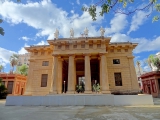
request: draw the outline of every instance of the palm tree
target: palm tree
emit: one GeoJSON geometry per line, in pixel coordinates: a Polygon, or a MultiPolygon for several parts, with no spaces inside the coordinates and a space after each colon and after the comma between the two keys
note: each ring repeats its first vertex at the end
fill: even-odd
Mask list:
{"type": "Polygon", "coordinates": [[[141,65],[139,60],[138,62],[137,60],[136,64],[138,68],[139,72],[140,76],[141,75],[140,66],[141,65]]]}
{"type": "Polygon", "coordinates": [[[15,65],[16,66],[17,65],[19,56],[16,54],[12,54],[14,55],[10,56],[10,63],[12,68],[11,72],[13,73],[15,65]]]}
{"type": "Polygon", "coordinates": [[[4,69],[3,65],[0,65],[0,71],[1,73],[3,69],[4,71],[4,69]]]}
{"type": "MultiPolygon", "coordinates": [[[[0,28],[0,34],[3,35],[4,35],[4,30],[1,26],[0,28]]],[[[4,20],[0,19],[0,23],[4,22],[2,21],[4,20]]]]}

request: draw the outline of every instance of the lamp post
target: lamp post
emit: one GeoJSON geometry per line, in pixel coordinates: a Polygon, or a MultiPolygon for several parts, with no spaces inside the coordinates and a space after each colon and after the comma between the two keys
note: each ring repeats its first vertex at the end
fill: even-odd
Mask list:
{"type": "Polygon", "coordinates": [[[65,82],[67,81],[64,81],[64,94],[65,92],[65,82]]]}

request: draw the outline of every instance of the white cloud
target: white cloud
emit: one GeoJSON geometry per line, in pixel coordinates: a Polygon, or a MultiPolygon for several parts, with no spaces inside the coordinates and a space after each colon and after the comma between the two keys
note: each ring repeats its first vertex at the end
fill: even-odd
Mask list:
{"type": "Polygon", "coordinates": [[[21,48],[18,52],[18,54],[23,54],[28,53],[24,48],[24,47],[28,47],[30,45],[25,44],[23,48],[22,46],[21,48]]]}
{"type": "Polygon", "coordinates": [[[27,41],[31,39],[25,36],[24,36],[19,39],[21,39],[25,41],[27,41]]]}
{"type": "Polygon", "coordinates": [[[69,11],[73,14],[74,14],[74,10],[69,11]]]}
{"type": "Polygon", "coordinates": [[[80,1],[78,0],[76,0],[77,4],[80,5],[80,1]]]}
{"type": "Polygon", "coordinates": [[[111,28],[106,28],[106,33],[104,34],[109,35],[114,33],[118,33],[124,30],[124,28],[128,25],[128,21],[126,19],[126,15],[120,14],[115,14],[114,18],[110,21],[111,28]]]}
{"type": "Polygon", "coordinates": [[[9,58],[10,60],[10,56],[14,53],[16,53],[16,52],[5,49],[0,47],[0,64],[4,65],[4,66],[8,63],[10,63],[9,58]]]}
{"type": "Polygon", "coordinates": [[[117,34],[113,34],[111,40],[111,42],[125,42],[130,41],[131,38],[125,34],[115,33],[117,34]]]}
{"type": "MultiPolygon", "coordinates": [[[[93,21],[89,13],[85,12],[81,15],[77,14],[73,14],[72,16],[68,16],[68,13],[65,11],[59,8],[49,0],[43,0],[40,2],[29,2],[26,4],[19,4],[7,1],[0,3],[0,15],[8,22],[12,24],[15,24],[24,23],[38,30],[38,32],[36,35],[40,37],[43,36],[49,36],[48,39],[52,39],[54,38],[53,34],[56,28],[58,28],[59,29],[60,37],[68,37],[70,36],[69,33],[70,28],[73,28],[75,33],[75,37],[80,36],[80,32],[83,32],[84,28],[87,27],[88,27],[89,31],[89,36],[96,36],[100,34],[98,33],[100,32],[96,31],[96,25],[101,23],[103,19],[103,17],[99,16],[97,16],[97,22],[93,21]]],[[[100,7],[97,8],[98,12],[97,10],[98,13],[100,11],[100,7]]]]}
{"type": "Polygon", "coordinates": [[[150,13],[148,13],[143,11],[139,11],[137,12],[136,12],[132,18],[132,20],[130,28],[128,32],[126,33],[129,34],[131,33],[129,32],[135,31],[140,28],[138,27],[143,24],[146,20],[147,19],[146,15],[150,13]]]}
{"type": "Polygon", "coordinates": [[[43,41],[39,42],[36,44],[34,45],[49,45],[47,41],[45,41],[41,40],[43,41]]]}
{"type": "Polygon", "coordinates": [[[160,42],[160,36],[151,40],[150,39],[142,38],[132,38],[128,36],[125,34],[115,33],[117,34],[113,34],[111,37],[111,42],[126,42],[130,41],[128,42],[138,43],[138,46],[132,51],[135,53],[139,53],[149,51],[160,51],[160,46],[159,48],[160,42]]]}

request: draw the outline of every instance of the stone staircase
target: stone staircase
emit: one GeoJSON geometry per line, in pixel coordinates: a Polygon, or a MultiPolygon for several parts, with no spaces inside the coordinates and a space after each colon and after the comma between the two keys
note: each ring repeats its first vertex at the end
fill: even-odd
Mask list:
{"type": "Polygon", "coordinates": [[[160,105],[160,97],[158,98],[153,98],[154,105],[160,105]]]}

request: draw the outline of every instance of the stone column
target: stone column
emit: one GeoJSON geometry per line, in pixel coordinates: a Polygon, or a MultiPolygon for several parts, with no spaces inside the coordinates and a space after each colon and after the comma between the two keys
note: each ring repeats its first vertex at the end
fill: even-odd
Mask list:
{"type": "MultiPolygon", "coordinates": [[[[33,68],[34,68],[34,64],[36,63],[34,61],[33,59],[29,59],[30,63],[29,65],[28,77],[27,77],[26,88],[25,89],[24,95],[32,95],[32,90],[34,89],[32,88],[32,80],[33,80],[33,68]]],[[[8,82],[8,81],[7,82],[8,82]]],[[[8,83],[7,83],[8,84],[8,83]]]]}
{"type": "Polygon", "coordinates": [[[53,62],[53,73],[52,71],[53,80],[50,91],[51,94],[57,94],[57,85],[58,71],[58,56],[56,55],[54,55],[53,62]]]}
{"type": "Polygon", "coordinates": [[[111,93],[109,89],[109,84],[108,75],[107,66],[106,53],[100,53],[100,77],[101,81],[100,79],[101,84],[100,82],[101,86],[101,89],[102,93],[106,94],[110,94],[111,93]]]}
{"type": "Polygon", "coordinates": [[[138,92],[139,90],[139,88],[137,78],[135,69],[133,59],[135,57],[131,56],[126,56],[128,57],[129,65],[130,69],[129,67],[130,71],[131,79],[130,77],[131,83],[131,91],[134,92],[138,92]]]}
{"type": "Polygon", "coordinates": [[[90,68],[91,70],[90,63],[90,54],[84,54],[85,56],[85,93],[92,93],[91,86],[91,71],[90,68]]]}
{"type": "Polygon", "coordinates": [[[75,57],[72,53],[70,56],[69,54],[69,59],[68,72],[68,89],[67,93],[70,94],[74,94],[75,92],[75,63],[74,59],[75,57]]]}
{"type": "Polygon", "coordinates": [[[63,64],[63,60],[60,56],[58,59],[58,73],[57,86],[57,90],[58,94],[61,94],[62,92],[62,70],[63,64]]]}

